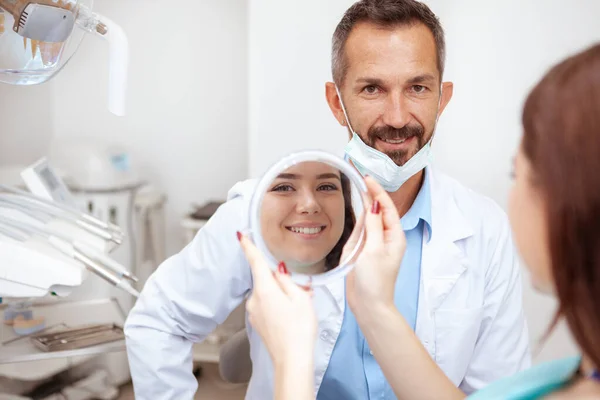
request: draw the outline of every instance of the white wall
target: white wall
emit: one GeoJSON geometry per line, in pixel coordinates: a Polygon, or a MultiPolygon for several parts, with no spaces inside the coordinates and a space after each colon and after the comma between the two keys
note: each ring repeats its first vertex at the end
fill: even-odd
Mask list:
{"type": "Polygon", "coordinates": [[[25,165],[36,160],[46,152],[50,139],[48,133],[51,129],[53,118],[52,112],[54,100],[50,85],[43,85],[28,87],[21,87],[6,85],[0,85],[0,166],[12,165],[16,164],[25,165]]]}
{"type": "Polygon", "coordinates": [[[8,119],[8,127],[0,132],[0,156],[11,162],[29,162],[46,153],[50,140],[55,137],[99,138],[128,147],[143,176],[163,189],[168,194],[168,254],[181,248],[183,237],[178,224],[181,216],[188,211],[193,203],[199,204],[211,199],[224,199],[227,191],[233,184],[247,177],[247,86],[247,3],[243,0],[216,0],[208,1],[178,0],[176,8],[155,0],[104,0],[95,2],[95,11],[109,17],[121,26],[128,36],[130,48],[130,64],[126,117],[116,117],[107,111],[107,47],[105,42],[90,36],[86,38],[75,57],[55,79],[37,92],[29,88],[0,87],[1,104],[7,103],[10,96],[18,91],[20,104],[32,102],[35,107],[30,113],[24,106],[18,117],[36,116],[38,123],[30,119],[25,127],[19,127],[15,118],[16,106],[0,109],[0,120],[8,119]],[[42,92],[43,100],[34,96],[42,92]]]}
{"type": "MultiPolygon", "coordinates": [[[[440,17],[447,33],[448,53],[446,80],[455,81],[454,97],[441,119],[435,142],[436,161],[438,166],[476,190],[492,197],[502,206],[506,206],[511,158],[520,137],[520,108],[528,90],[553,62],[600,39],[600,25],[596,23],[600,10],[600,2],[593,0],[573,0],[567,8],[562,0],[528,0],[492,1],[468,0],[432,0],[426,1],[440,17]]],[[[330,42],[335,26],[353,0],[305,1],[250,0],[250,170],[253,175],[259,175],[273,162],[286,153],[303,148],[319,148],[341,154],[346,138],[346,131],[332,118],[324,97],[324,82],[330,79],[330,42]]],[[[535,351],[538,340],[546,329],[554,308],[552,301],[533,293],[525,273],[525,307],[531,330],[532,346],[535,351]]],[[[574,349],[563,328],[558,330],[535,360],[540,361],[572,353],[574,349]]]]}
{"type": "Polygon", "coordinates": [[[249,58],[250,62],[249,169],[252,176],[258,176],[281,157],[291,151],[308,148],[320,149],[341,154],[347,136],[331,115],[325,99],[325,82],[330,80],[330,40],[338,20],[353,1],[345,0],[326,1],[312,0],[249,0],[250,7],[249,58]]]}

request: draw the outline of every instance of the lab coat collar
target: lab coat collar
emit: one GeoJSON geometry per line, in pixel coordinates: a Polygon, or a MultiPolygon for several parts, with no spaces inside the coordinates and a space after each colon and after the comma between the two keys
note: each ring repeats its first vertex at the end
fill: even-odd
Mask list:
{"type": "MultiPolygon", "coordinates": [[[[453,190],[452,180],[428,167],[431,179],[432,211],[432,222],[436,227],[436,234],[428,241],[424,241],[421,265],[421,288],[424,292],[420,297],[419,308],[423,307],[431,312],[440,307],[460,277],[468,267],[468,259],[456,242],[474,235],[472,226],[461,210],[456,200],[456,195],[453,190]]],[[[427,230],[424,237],[429,238],[427,230]]]]}
{"type": "Polygon", "coordinates": [[[430,179],[432,214],[432,224],[436,224],[436,232],[440,231],[440,235],[444,241],[453,242],[473,236],[473,230],[471,225],[462,212],[457,204],[455,195],[451,189],[452,185],[448,183],[448,178],[437,172],[431,167],[427,167],[427,172],[430,179]]]}

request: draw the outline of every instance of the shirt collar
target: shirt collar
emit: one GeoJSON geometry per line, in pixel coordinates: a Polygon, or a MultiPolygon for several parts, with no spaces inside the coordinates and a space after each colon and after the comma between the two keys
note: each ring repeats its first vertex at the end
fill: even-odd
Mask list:
{"type": "Polygon", "coordinates": [[[414,202],[409,210],[401,219],[401,223],[404,230],[408,231],[416,228],[422,219],[426,223],[430,238],[432,233],[431,216],[431,204],[430,181],[430,172],[428,168],[425,168],[423,182],[419,192],[414,202]]]}

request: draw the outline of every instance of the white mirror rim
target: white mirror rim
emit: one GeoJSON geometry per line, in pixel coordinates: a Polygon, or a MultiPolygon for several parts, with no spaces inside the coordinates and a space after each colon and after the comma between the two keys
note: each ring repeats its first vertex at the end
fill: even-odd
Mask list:
{"type": "MultiPolygon", "coordinates": [[[[249,227],[254,243],[264,256],[271,268],[275,270],[279,261],[275,259],[267,247],[262,235],[261,218],[261,207],[263,198],[271,184],[281,172],[293,166],[306,162],[324,162],[338,169],[349,178],[350,182],[358,189],[360,196],[356,199],[359,209],[365,212],[365,201],[367,194],[367,187],[361,175],[347,162],[343,159],[330,153],[318,150],[305,150],[288,155],[273,165],[263,176],[258,183],[250,204],[250,216],[249,227]]],[[[340,265],[322,274],[310,275],[296,273],[292,274],[293,281],[300,285],[323,286],[346,275],[352,267],[364,240],[364,229],[362,229],[356,246],[345,260],[340,260],[340,265]]]]}

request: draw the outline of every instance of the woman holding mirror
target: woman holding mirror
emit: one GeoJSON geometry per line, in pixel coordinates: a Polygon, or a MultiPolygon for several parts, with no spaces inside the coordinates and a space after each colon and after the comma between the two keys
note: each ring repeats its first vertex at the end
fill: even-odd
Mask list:
{"type": "MultiPolygon", "coordinates": [[[[546,363],[491,385],[470,398],[535,399],[544,397],[561,398],[600,398],[600,231],[600,183],[597,177],[600,170],[600,44],[565,60],[553,68],[532,91],[527,100],[523,114],[524,135],[515,162],[515,181],[510,195],[509,214],[517,246],[531,273],[534,286],[542,292],[554,295],[560,300],[557,318],[564,317],[581,350],[582,356],[546,363]]],[[[393,204],[378,184],[366,178],[373,211],[365,214],[366,243],[347,279],[347,299],[372,350],[387,379],[399,399],[459,399],[465,396],[446,377],[430,357],[392,302],[394,283],[404,248],[404,239],[393,204]]],[[[286,274],[272,274],[261,253],[243,236],[241,243],[251,264],[255,280],[254,292],[248,303],[251,323],[262,335],[276,366],[276,399],[314,399],[312,363],[316,325],[309,294],[293,284],[286,274]]]]}

